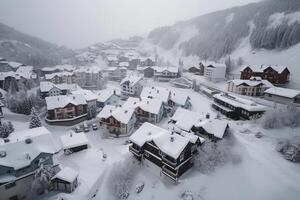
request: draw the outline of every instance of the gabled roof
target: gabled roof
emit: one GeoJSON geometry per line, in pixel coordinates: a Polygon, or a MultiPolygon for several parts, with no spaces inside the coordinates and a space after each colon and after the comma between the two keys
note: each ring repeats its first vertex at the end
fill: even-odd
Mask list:
{"type": "Polygon", "coordinates": [[[41,83],[40,81],[40,88],[41,92],[49,92],[51,89],[56,88],[60,89],[61,90],[68,90],[73,91],[78,89],[82,89],[76,84],[65,84],[67,83],[59,84],[55,84],[51,82],[46,81],[42,81],[41,83]]]}
{"type": "Polygon", "coordinates": [[[211,134],[220,139],[222,139],[226,130],[228,126],[228,123],[225,121],[214,119],[207,119],[203,121],[198,125],[198,126],[203,128],[207,133],[211,134]]]}
{"type": "Polygon", "coordinates": [[[167,71],[173,73],[178,73],[179,69],[178,67],[156,67],[154,68],[155,72],[160,73],[165,72],[163,71],[167,71]]]}
{"type": "Polygon", "coordinates": [[[171,94],[170,99],[176,104],[182,106],[184,106],[187,101],[189,100],[189,96],[185,94],[177,92],[172,91],[171,94]]]}
{"type": "Polygon", "coordinates": [[[124,108],[131,108],[135,109],[139,107],[140,108],[145,111],[153,114],[157,114],[159,113],[161,108],[163,104],[162,100],[156,99],[142,98],[142,99],[131,97],[129,97],[125,103],[123,105],[124,108]]]}
{"type": "Polygon", "coordinates": [[[274,88],[270,88],[263,93],[279,96],[290,98],[294,98],[299,95],[300,95],[300,91],[291,89],[276,87],[272,87],[274,88]]]}
{"type": "Polygon", "coordinates": [[[98,95],[97,101],[102,102],[103,102],[107,101],[110,97],[114,95],[114,90],[107,89],[103,89],[105,90],[102,90],[97,93],[97,97],[98,95]]]}
{"type": "Polygon", "coordinates": [[[286,69],[288,68],[283,66],[279,66],[263,65],[244,65],[241,69],[241,71],[243,71],[247,68],[249,67],[253,72],[260,72],[260,73],[265,72],[263,71],[270,67],[276,71],[280,74],[281,73],[286,69]]]}
{"type": "Polygon", "coordinates": [[[266,87],[273,87],[272,83],[271,83],[267,80],[244,80],[237,79],[229,81],[228,82],[228,83],[231,82],[238,86],[243,84],[247,84],[246,85],[254,87],[259,85],[261,84],[265,86],[266,87]]]}
{"type": "Polygon", "coordinates": [[[56,72],[58,73],[46,74],[45,75],[45,79],[48,80],[54,78],[56,76],[60,77],[67,76],[72,76],[75,74],[71,72],[56,72]]]}
{"type": "Polygon", "coordinates": [[[80,146],[87,145],[89,144],[88,140],[85,134],[86,133],[80,132],[82,133],[75,133],[74,131],[70,131],[65,135],[60,136],[60,140],[62,144],[63,149],[68,149],[80,146]]]}
{"type": "Polygon", "coordinates": [[[138,76],[130,75],[126,77],[120,82],[120,85],[122,85],[127,82],[128,82],[129,86],[132,87],[142,80],[142,77],[138,76]]]}
{"type": "Polygon", "coordinates": [[[189,131],[193,128],[192,127],[200,123],[203,118],[204,120],[204,116],[195,112],[178,107],[171,120],[175,121],[175,126],[185,131],[189,131]]]}
{"type": "Polygon", "coordinates": [[[189,139],[185,138],[185,137],[178,134],[173,133],[173,134],[169,131],[154,125],[147,122],[146,122],[134,133],[131,135],[129,139],[134,143],[140,146],[141,148],[146,142],[150,142],[153,141],[163,153],[168,155],[175,159],[177,159],[179,156],[189,143],[189,139]],[[173,141],[172,142],[171,137],[173,137],[173,141]]]}
{"type": "Polygon", "coordinates": [[[89,90],[83,89],[79,89],[71,92],[73,93],[71,94],[78,95],[83,95],[86,101],[96,101],[98,99],[98,95],[97,95],[91,91],[89,90]]]}
{"type": "Polygon", "coordinates": [[[130,108],[126,108],[115,106],[110,105],[106,105],[97,116],[97,118],[101,119],[102,118],[108,119],[106,118],[112,117],[124,124],[127,124],[130,120],[134,114],[134,109],[130,108]]]}
{"type": "Polygon", "coordinates": [[[151,86],[153,87],[144,87],[141,93],[140,97],[143,98],[149,98],[158,99],[164,102],[165,103],[167,103],[169,99],[171,93],[169,89],[162,87],[157,87],[151,86]]]}
{"type": "Polygon", "coordinates": [[[40,127],[36,128],[30,129],[14,132],[9,136],[9,143],[4,143],[0,145],[0,153],[5,154],[5,156],[0,158],[0,165],[14,168],[16,170],[27,166],[41,153],[48,153],[52,154],[57,153],[59,149],[51,133],[44,127],[40,127]]]}
{"type": "Polygon", "coordinates": [[[78,177],[79,173],[79,172],[69,167],[65,167],[60,171],[55,175],[55,176],[51,178],[51,180],[58,179],[65,181],[69,183],[70,183],[74,182],[77,177],[78,177]]]}
{"type": "Polygon", "coordinates": [[[45,98],[48,111],[49,110],[50,110],[58,108],[63,108],[69,104],[72,104],[76,106],[79,105],[83,105],[87,104],[87,103],[83,95],[81,94],[74,94],[72,95],[65,95],[53,96],[47,97],[45,98]]]}

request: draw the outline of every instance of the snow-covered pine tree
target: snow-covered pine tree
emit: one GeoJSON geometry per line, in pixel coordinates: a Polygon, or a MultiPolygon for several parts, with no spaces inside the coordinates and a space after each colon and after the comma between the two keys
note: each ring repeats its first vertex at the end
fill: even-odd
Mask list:
{"type": "Polygon", "coordinates": [[[35,173],[33,182],[32,183],[31,188],[32,192],[36,195],[40,195],[44,193],[47,193],[50,186],[50,183],[51,179],[55,174],[54,169],[53,171],[52,166],[46,166],[40,163],[38,168],[35,173]]]}
{"type": "Polygon", "coordinates": [[[31,112],[31,116],[30,123],[29,127],[30,129],[40,127],[42,126],[41,121],[37,113],[35,108],[33,107],[32,106],[31,112]]]}
{"type": "Polygon", "coordinates": [[[6,124],[6,122],[2,122],[0,125],[0,138],[7,138],[10,134],[11,133],[14,131],[14,128],[11,122],[7,122],[6,124]]]}

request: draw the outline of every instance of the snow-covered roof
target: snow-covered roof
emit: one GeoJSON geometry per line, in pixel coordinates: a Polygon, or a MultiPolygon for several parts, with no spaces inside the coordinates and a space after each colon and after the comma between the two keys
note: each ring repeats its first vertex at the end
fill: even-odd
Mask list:
{"type": "Polygon", "coordinates": [[[216,94],[212,97],[218,99],[231,105],[235,107],[239,107],[249,111],[266,111],[267,109],[265,106],[258,104],[250,100],[242,98],[236,96],[230,95],[226,93],[218,93],[220,94],[216,94]]]}
{"type": "Polygon", "coordinates": [[[140,146],[141,148],[146,142],[150,142],[153,141],[163,153],[168,155],[176,159],[177,159],[182,152],[188,144],[189,143],[189,139],[185,137],[175,133],[172,134],[169,130],[167,130],[146,122],[134,133],[130,137],[129,139],[134,143],[140,146]],[[173,141],[170,139],[173,138],[173,141]]]}
{"type": "Polygon", "coordinates": [[[82,133],[76,133],[73,131],[69,131],[67,134],[60,136],[60,141],[61,139],[62,146],[64,149],[68,149],[80,146],[87,145],[89,144],[88,140],[85,134],[86,133],[80,132],[82,133]]]}
{"type": "Polygon", "coordinates": [[[106,105],[97,116],[97,118],[102,119],[100,118],[104,118],[106,119],[112,116],[113,117],[117,120],[124,124],[127,124],[130,120],[134,114],[134,109],[130,108],[119,107],[119,106],[106,105]]]}
{"type": "Polygon", "coordinates": [[[177,92],[172,91],[171,94],[170,99],[176,104],[182,106],[184,106],[189,99],[189,96],[183,93],[177,92]]]}
{"type": "Polygon", "coordinates": [[[101,73],[102,69],[100,67],[96,66],[85,66],[81,67],[73,72],[77,73],[75,72],[80,73],[87,73],[96,74],[101,73]]]}
{"type": "Polygon", "coordinates": [[[60,171],[59,171],[55,176],[51,178],[52,180],[57,179],[58,179],[71,183],[75,181],[79,174],[79,172],[69,167],[65,167],[60,171]]]}
{"type": "Polygon", "coordinates": [[[107,60],[110,61],[118,61],[118,57],[115,55],[107,55],[107,60]]]}
{"type": "Polygon", "coordinates": [[[133,75],[130,75],[126,77],[120,82],[120,85],[122,85],[127,82],[128,82],[129,86],[132,87],[138,83],[142,80],[142,77],[133,75]]]}
{"type": "Polygon", "coordinates": [[[140,98],[129,97],[125,103],[124,103],[122,107],[127,108],[132,108],[134,109],[138,107],[145,111],[153,114],[157,114],[159,113],[163,103],[161,100],[157,99],[144,98],[138,99],[140,98]]]}
{"type": "Polygon", "coordinates": [[[160,73],[161,73],[165,71],[167,71],[173,73],[178,73],[179,69],[178,67],[158,67],[154,68],[155,72],[160,73]]]}
{"type": "Polygon", "coordinates": [[[16,71],[15,73],[14,71],[2,72],[0,74],[0,80],[5,80],[6,77],[13,77],[17,79],[17,80],[21,78],[22,77],[26,79],[28,79],[35,78],[36,76],[34,72],[33,71],[33,67],[31,66],[20,66],[16,71]]]}
{"type": "Polygon", "coordinates": [[[71,76],[74,74],[71,72],[67,72],[63,71],[65,72],[60,72],[49,74],[45,74],[45,79],[48,80],[54,78],[56,76],[60,77],[67,76],[71,76]]]}
{"type": "Polygon", "coordinates": [[[194,125],[198,124],[204,117],[204,116],[195,112],[178,107],[176,111],[171,119],[171,120],[175,121],[175,126],[176,126],[181,129],[186,131],[190,131],[194,125]]]}
{"type": "Polygon", "coordinates": [[[214,119],[207,119],[199,123],[199,127],[201,127],[208,133],[213,135],[218,138],[222,139],[226,130],[228,123],[226,121],[214,119]]]}
{"type": "Polygon", "coordinates": [[[268,89],[263,93],[270,94],[278,96],[290,98],[294,98],[299,95],[300,95],[300,91],[291,89],[284,88],[278,87],[275,87],[271,88],[268,89]]]}
{"type": "Polygon", "coordinates": [[[120,62],[119,65],[121,67],[129,67],[130,66],[129,62],[120,62]]]}
{"type": "Polygon", "coordinates": [[[106,102],[109,98],[115,94],[114,91],[114,90],[109,89],[105,89],[100,91],[97,93],[97,97],[98,95],[97,101],[102,102],[106,102]]]}
{"type": "Polygon", "coordinates": [[[11,66],[13,68],[17,68],[24,65],[24,64],[17,62],[16,62],[10,61],[12,62],[8,62],[9,66],[11,66]]]}
{"type": "Polygon", "coordinates": [[[67,83],[59,84],[55,84],[51,82],[46,81],[42,81],[41,83],[40,81],[40,88],[41,92],[49,92],[51,89],[56,88],[60,89],[61,90],[69,90],[71,91],[81,89],[77,84],[65,84],[67,83]]]}
{"type": "Polygon", "coordinates": [[[267,80],[260,80],[254,79],[246,80],[236,79],[234,80],[228,81],[228,83],[231,82],[236,85],[238,86],[243,84],[247,84],[246,85],[254,87],[259,85],[261,84],[265,86],[266,87],[273,87],[272,83],[271,83],[267,80]]]}
{"type": "Polygon", "coordinates": [[[273,69],[279,73],[281,73],[286,69],[288,68],[284,66],[279,66],[263,65],[245,65],[241,67],[241,71],[245,70],[248,66],[253,72],[262,72],[269,67],[273,68],[273,69]]]}
{"type": "Polygon", "coordinates": [[[89,90],[83,89],[79,89],[71,92],[73,93],[71,94],[78,95],[83,95],[86,101],[96,101],[98,99],[98,95],[97,95],[93,92],[89,90]]]}
{"type": "Polygon", "coordinates": [[[84,95],[80,94],[74,94],[72,95],[65,95],[53,96],[47,97],[45,98],[48,111],[49,110],[50,110],[58,108],[63,108],[70,103],[77,106],[78,105],[84,105],[88,103],[86,101],[84,95]]]}
{"type": "Polygon", "coordinates": [[[143,98],[149,98],[158,99],[164,102],[165,103],[167,103],[169,99],[170,95],[170,90],[166,88],[162,87],[156,87],[152,86],[154,87],[144,87],[141,93],[140,97],[143,98]]]}
{"type": "Polygon", "coordinates": [[[171,81],[173,84],[180,85],[188,87],[191,87],[192,86],[192,82],[186,78],[182,77],[178,78],[177,78],[171,81]]]}
{"type": "Polygon", "coordinates": [[[52,154],[57,153],[59,149],[52,136],[48,129],[44,127],[40,127],[36,128],[30,129],[14,132],[9,136],[9,142],[0,145],[0,152],[5,153],[5,157],[0,157],[0,165],[5,166],[12,167],[16,170],[27,166],[41,153],[48,153],[52,154]]]}

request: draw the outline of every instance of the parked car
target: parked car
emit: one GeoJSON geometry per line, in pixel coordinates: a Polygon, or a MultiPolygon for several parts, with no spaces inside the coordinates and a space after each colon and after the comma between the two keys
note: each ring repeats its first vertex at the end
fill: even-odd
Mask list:
{"type": "Polygon", "coordinates": [[[87,123],[84,123],[83,126],[83,131],[85,132],[89,132],[90,131],[89,127],[87,123]]]}
{"type": "Polygon", "coordinates": [[[92,125],[92,129],[94,130],[98,130],[98,127],[96,123],[95,123],[93,124],[92,125]]]}
{"type": "Polygon", "coordinates": [[[83,132],[82,128],[80,126],[76,126],[75,128],[75,132],[78,133],[83,132]]]}

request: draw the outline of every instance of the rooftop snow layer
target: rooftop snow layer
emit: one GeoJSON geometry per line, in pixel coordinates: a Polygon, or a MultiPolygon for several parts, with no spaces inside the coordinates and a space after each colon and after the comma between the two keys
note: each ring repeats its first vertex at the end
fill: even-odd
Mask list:
{"type": "Polygon", "coordinates": [[[184,109],[180,107],[178,107],[176,111],[171,119],[171,120],[175,121],[175,125],[179,128],[186,131],[190,131],[192,127],[202,121],[200,120],[204,118],[204,117],[199,114],[195,112],[184,109]]]}
{"type": "Polygon", "coordinates": [[[88,140],[85,134],[86,133],[80,132],[82,133],[75,133],[74,131],[70,131],[65,135],[60,136],[60,138],[62,145],[64,149],[68,149],[80,146],[87,145],[88,145],[88,140]]]}
{"type": "Polygon", "coordinates": [[[144,87],[141,93],[140,97],[143,98],[149,98],[158,99],[164,102],[165,104],[169,102],[168,101],[170,96],[170,90],[166,88],[162,87],[156,87],[152,86],[154,87],[144,87]]]}
{"type": "Polygon", "coordinates": [[[49,110],[50,110],[58,108],[63,108],[70,103],[77,106],[78,105],[85,105],[86,103],[86,101],[84,95],[80,94],[75,94],[71,95],[65,95],[53,96],[47,97],[45,98],[48,111],[49,110]]]}
{"type": "Polygon", "coordinates": [[[58,179],[65,181],[69,183],[70,183],[74,182],[77,177],[78,177],[79,173],[79,172],[69,167],[65,167],[60,171],[53,177],[52,176],[52,180],[57,178],[58,179]]]}
{"type": "Polygon", "coordinates": [[[271,94],[273,95],[280,96],[289,98],[293,98],[299,95],[300,95],[300,91],[291,89],[276,87],[272,87],[274,88],[270,88],[264,92],[267,94],[271,94]]]}

